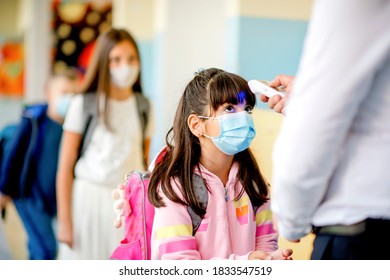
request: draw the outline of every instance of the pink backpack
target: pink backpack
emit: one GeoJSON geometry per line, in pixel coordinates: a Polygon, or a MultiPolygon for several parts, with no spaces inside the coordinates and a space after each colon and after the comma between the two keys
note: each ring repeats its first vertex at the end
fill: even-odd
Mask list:
{"type": "Polygon", "coordinates": [[[148,196],[148,185],[150,177],[150,171],[131,171],[126,177],[124,198],[128,201],[130,205],[131,213],[125,217],[124,226],[125,236],[118,246],[111,255],[110,259],[127,260],[149,260],[151,255],[150,244],[151,233],[154,215],[154,206],[149,203],[148,196]]]}

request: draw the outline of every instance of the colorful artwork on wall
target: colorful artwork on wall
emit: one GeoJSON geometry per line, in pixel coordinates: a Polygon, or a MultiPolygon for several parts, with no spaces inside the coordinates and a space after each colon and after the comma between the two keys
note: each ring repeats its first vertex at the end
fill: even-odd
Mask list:
{"type": "Polygon", "coordinates": [[[0,95],[4,96],[17,97],[23,97],[24,71],[24,51],[23,42],[11,41],[5,41],[0,44],[0,95]]]}
{"type": "Polygon", "coordinates": [[[53,72],[59,72],[70,66],[78,68],[84,74],[94,48],[94,44],[97,37],[100,33],[105,31],[111,27],[112,19],[112,4],[111,0],[67,1],[53,0],[52,5],[53,17],[52,21],[54,49],[53,50],[53,72]]]}

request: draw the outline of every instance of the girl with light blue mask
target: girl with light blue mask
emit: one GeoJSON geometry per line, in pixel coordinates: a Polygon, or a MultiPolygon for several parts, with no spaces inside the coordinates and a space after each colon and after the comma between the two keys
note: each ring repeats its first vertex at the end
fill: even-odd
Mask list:
{"type": "Polygon", "coordinates": [[[292,259],[292,249],[278,249],[278,234],[273,229],[269,204],[269,188],[249,147],[256,133],[251,113],[257,99],[249,88],[247,82],[242,77],[219,69],[212,68],[197,72],[185,89],[178,106],[173,125],[166,137],[167,152],[159,162],[155,163],[149,183],[148,198],[155,207],[155,213],[152,232],[151,251],[152,259],[265,259],[292,259]],[[194,229],[188,209],[200,216],[202,220],[198,228],[194,229]],[[193,183],[200,176],[208,190],[201,194],[193,188],[200,184],[193,183]],[[205,208],[204,201],[208,201],[205,208]]]}
{"type": "MultiPolygon", "coordinates": [[[[237,77],[239,76],[233,76],[237,79],[231,91],[225,87],[223,91],[218,91],[218,89],[208,88],[209,92],[214,89],[215,93],[209,97],[213,107],[208,116],[202,115],[196,116],[203,120],[199,128],[199,135],[204,136],[199,138],[201,145],[208,146],[210,141],[222,152],[227,155],[234,155],[248,149],[256,134],[252,115],[252,110],[256,101],[250,90],[244,88],[240,89],[240,82],[244,82],[237,77]],[[215,106],[218,101],[221,102],[222,99],[224,102],[218,106],[215,106]],[[218,92],[220,92],[220,97],[218,92]]],[[[224,86],[225,81],[220,78],[220,83],[224,86]]],[[[218,87],[218,80],[214,83],[210,83],[210,86],[214,84],[218,87]]],[[[233,82],[235,79],[231,79],[233,82]]]]}

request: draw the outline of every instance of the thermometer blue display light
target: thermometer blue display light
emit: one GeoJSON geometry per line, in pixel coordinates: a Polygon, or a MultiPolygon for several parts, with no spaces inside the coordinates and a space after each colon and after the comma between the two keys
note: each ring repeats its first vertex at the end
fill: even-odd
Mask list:
{"type": "Polygon", "coordinates": [[[267,81],[251,80],[248,83],[249,86],[251,90],[254,94],[262,94],[270,98],[275,95],[279,95],[282,97],[284,97],[286,93],[278,90],[267,85],[268,83],[267,81]]]}

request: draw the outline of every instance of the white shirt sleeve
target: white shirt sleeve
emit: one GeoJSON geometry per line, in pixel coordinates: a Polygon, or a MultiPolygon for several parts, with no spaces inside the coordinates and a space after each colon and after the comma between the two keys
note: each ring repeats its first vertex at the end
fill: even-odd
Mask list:
{"type": "Polygon", "coordinates": [[[71,103],[67,112],[65,120],[63,125],[63,129],[66,131],[77,133],[81,134],[84,133],[84,123],[83,104],[84,100],[81,94],[76,94],[72,99],[71,103]]]}
{"type": "Polygon", "coordinates": [[[280,234],[290,240],[298,239],[310,232],[313,215],[322,201],[327,191],[328,184],[343,152],[342,147],[361,104],[366,100],[375,73],[389,51],[389,39],[388,32],[382,36],[383,30],[389,27],[389,5],[382,1],[350,0],[320,0],[315,2],[299,69],[286,110],[286,117],[275,145],[273,155],[272,210],[278,217],[280,234]]]}

